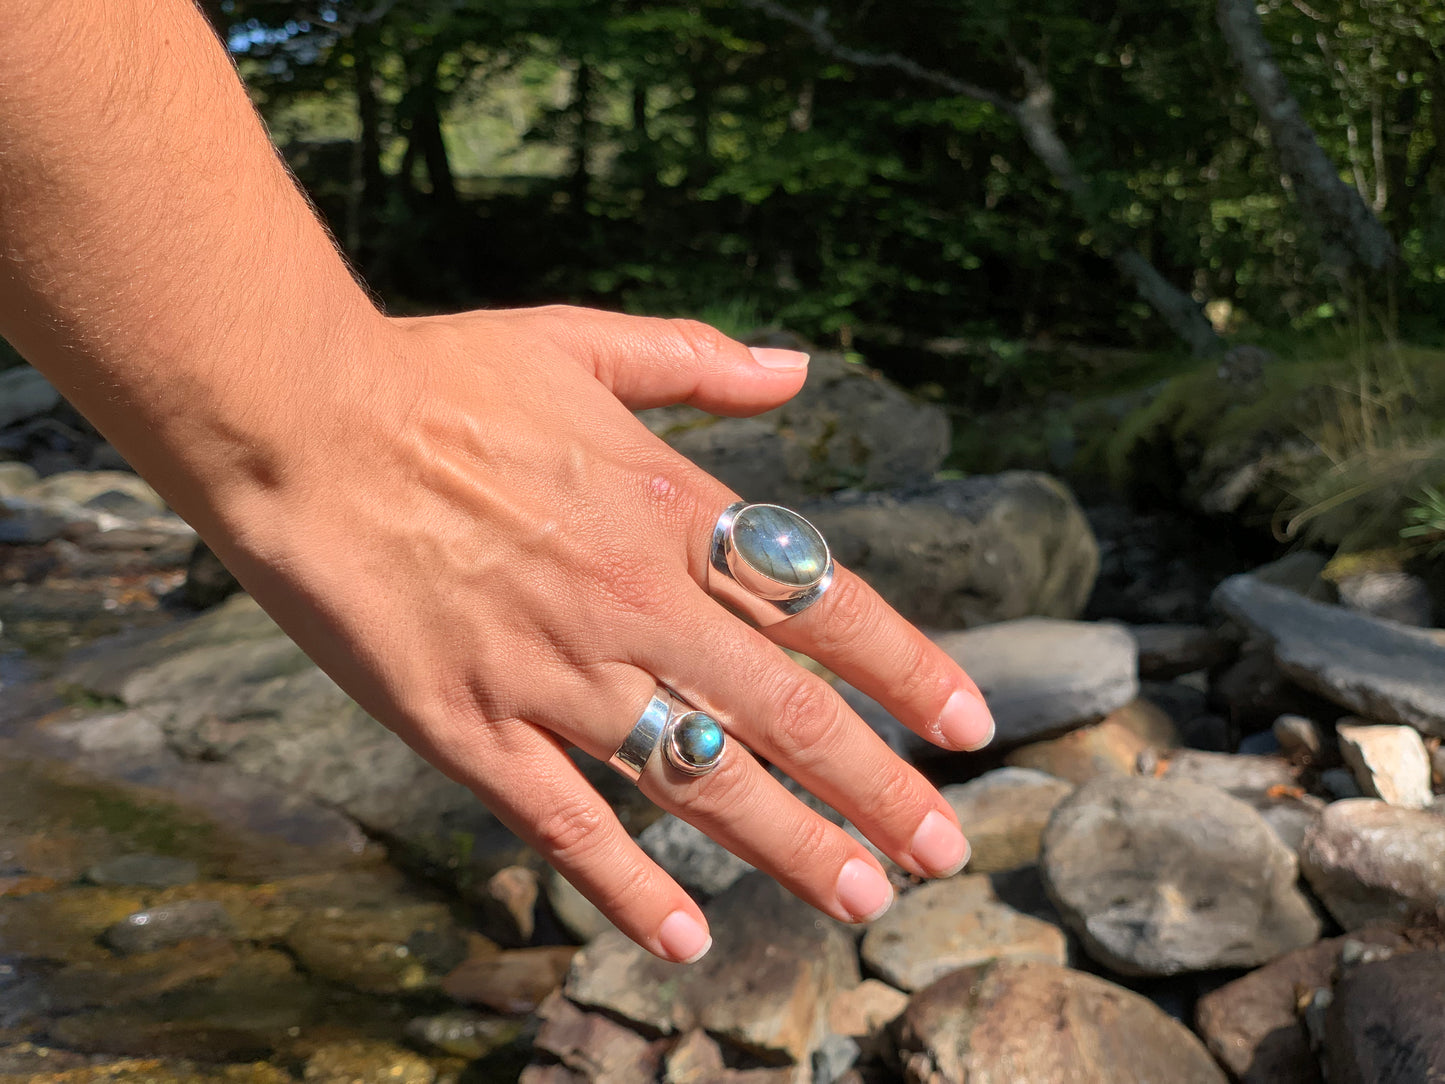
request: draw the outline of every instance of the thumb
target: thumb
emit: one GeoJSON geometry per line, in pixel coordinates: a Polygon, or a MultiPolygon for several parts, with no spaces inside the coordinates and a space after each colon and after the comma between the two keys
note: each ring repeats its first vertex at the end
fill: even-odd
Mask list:
{"type": "Polygon", "coordinates": [[[809,356],[799,351],[747,347],[708,325],[694,320],[639,317],[580,308],[561,308],[562,336],[580,361],[631,410],[684,402],[716,415],[745,416],[771,409],[793,397],[803,387],[809,356]]]}

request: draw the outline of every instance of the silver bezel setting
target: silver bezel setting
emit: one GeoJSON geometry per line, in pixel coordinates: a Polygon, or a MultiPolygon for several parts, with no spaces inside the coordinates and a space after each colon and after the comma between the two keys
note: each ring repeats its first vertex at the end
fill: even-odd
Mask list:
{"type": "Polygon", "coordinates": [[[663,758],[669,767],[686,776],[699,777],[716,769],[727,751],[728,734],[714,715],[692,707],[670,690],[658,687],[636,723],[613,755],[608,760],[609,765],[633,782],[637,783],[659,749],[663,750],[663,758]],[[692,714],[704,714],[719,726],[722,733],[722,743],[716,758],[704,765],[694,766],[684,759],[674,740],[679,721],[692,714]]]}
{"type": "Polygon", "coordinates": [[[662,741],[665,756],[670,766],[685,775],[696,777],[710,773],[718,766],[726,749],[727,737],[717,720],[707,713],[689,708],[674,715],[665,726],[662,741]],[[683,756],[677,742],[677,734],[682,724],[688,717],[695,715],[700,715],[717,725],[722,733],[722,739],[717,755],[703,764],[694,765],[683,756]]]}
{"type": "Polygon", "coordinates": [[[825,593],[833,580],[834,562],[826,540],[813,524],[797,513],[782,506],[738,501],[726,508],[717,521],[712,540],[709,563],[708,590],[715,597],[755,624],[762,626],[776,623],[803,611],[825,593]],[[739,554],[734,543],[734,528],[739,514],[749,507],[766,507],[780,510],[799,520],[814,532],[822,542],[826,558],[824,570],[817,580],[801,587],[782,583],[758,571],[739,554]]]}

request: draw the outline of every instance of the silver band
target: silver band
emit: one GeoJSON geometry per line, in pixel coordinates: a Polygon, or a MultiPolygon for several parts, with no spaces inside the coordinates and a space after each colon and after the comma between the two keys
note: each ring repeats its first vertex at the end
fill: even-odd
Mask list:
{"type": "Polygon", "coordinates": [[[831,553],[820,533],[802,516],[782,506],[736,502],[724,510],[716,524],[711,545],[707,588],[710,594],[756,625],[771,625],[802,612],[825,593],[833,581],[834,565],[831,553]],[[787,518],[808,534],[815,547],[821,547],[821,554],[814,556],[814,563],[821,565],[822,572],[808,582],[788,583],[772,577],[752,564],[738,546],[736,529],[740,515],[761,511],[787,518]]]}
{"type": "Polygon", "coordinates": [[[687,776],[702,776],[714,770],[721,761],[726,745],[726,734],[711,716],[692,707],[667,689],[658,687],[632,729],[608,761],[609,765],[634,782],[638,781],[659,748],[663,750],[663,759],[673,769],[687,776]]]}

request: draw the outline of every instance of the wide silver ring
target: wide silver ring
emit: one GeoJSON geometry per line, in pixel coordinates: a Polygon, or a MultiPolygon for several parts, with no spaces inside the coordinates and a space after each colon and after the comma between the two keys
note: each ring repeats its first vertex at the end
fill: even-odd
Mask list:
{"type": "Polygon", "coordinates": [[[834,565],[830,550],[820,532],[801,515],[779,505],[736,502],[723,511],[715,527],[711,547],[707,587],[710,594],[759,626],[771,625],[799,613],[822,597],[833,580],[834,565]]]}
{"type": "Polygon", "coordinates": [[[670,768],[686,776],[701,776],[713,771],[720,764],[726,748],[726,735],[719,723],[708,714],[694,708],[669,690],[659,686],[630,732],[609,760],[610,765],[632,781],[637,782],[648,765],[658,753],[670,768]]]}

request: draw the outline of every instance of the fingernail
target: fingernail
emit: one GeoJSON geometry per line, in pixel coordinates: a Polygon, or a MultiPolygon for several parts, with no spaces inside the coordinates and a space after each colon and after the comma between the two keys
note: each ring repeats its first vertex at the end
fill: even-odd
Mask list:
{"type": "Polygon", "coordinates": [[[712,938],[705,927],[691,914],[682,910],[673,911],[662,923],[657,937],[664,951],[675,961],[681,963],[694,963],[706,954],[712,945],[712,938]]]}
{"type": "Polygon", "coordinates": [[[855,858],[845,862],[839,875],[836,888],[838,901],[856,922],[868,922],[880,917],[891,905],[893,898],[893,890],[886,877],[872,865],[861,859],[855,858]]]}
{"type": "Polygon", "coordinates": [[[750,352],[758,364],[770,369],[781,370],[798,370],[807,366],[810,359],[808,354],[800,351],[772,348],[750,347],[750,352]]]}
{"type": "Polygon", "coordinates": [[[935,810],[927,814],[914,834],[910,847],[910,853],[920,866],[935,877],[951,876],[963,868],[970,855],[970,848],[961,831],[944,815],[935,810]]]}
{"type": "Polygon", "coordinates": [[[966,751],[976,751],[985,747],[993,739],[995,732],[995,723],[989,710],[980,697],[970,692],[960,689],[951,695],[938,719],[937,728],[941,737],[953,747],[966,751]]]}

